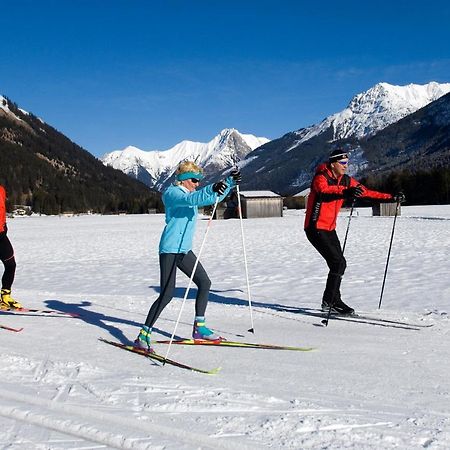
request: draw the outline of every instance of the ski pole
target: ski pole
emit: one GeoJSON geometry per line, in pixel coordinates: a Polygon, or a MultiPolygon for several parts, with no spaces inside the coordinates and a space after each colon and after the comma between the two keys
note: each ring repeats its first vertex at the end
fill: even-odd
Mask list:
{"type": "Polygon", "coordinates": [[[251,327],[248,332],[254,333],[254,326],[252,310],[251,294],[250,287],[248,269],[246,250],[243,222],[241,203],[239,185],[236,185],[236,191],[238,199],[238,206],[241,232],[243,251],[245,270],[246,276],[247,290],[248,300],[250,315],[251,327]]]}
{"type": "Polygon", "coordinates": [[[385,269],[383,280],[378,309],[382,308],[381,307],[382,298],[384,290],[386,277],[387,273],[390,256],[393,240],[395,228],[396,220],[398,215],[400,204],[400,200],[398,199],[397,201],[395,214],[393,224],[390,242],[387,259],[385,269]]]}
{"type": "MultiPolygon", "coordinates": [[[[355,202],[357,198],[353,198],[348,222],[342,251],[342,254],[344,254],[345,249],[351,220],[355,202]]],[[[327,328],[331,314],[333,303],[334,302],[331,302],[329,308],[326,319],[322,320],[321,323],[325,325],[327,328]]],[[[333,301],[334,299],[335,292],[333,295],[333,301]]]]}
{"type": "Polygon", "coordinates": [[[346,245],[349,229],[351,220],[354,208],[355,200],[354,198],[351,205],[351,208],[348,222],[345,237],[342,251],[344,254],[346,245]]]}
{"type": "MultiPolygon", "coordinates": [[[[243,223],[242,210],[240,194],[239,185],[236,185],[236,192],[238,199],[238,206],[241,232],[243,251],[245,271],[246,275],[247,291],[248,300],[250,316],[251,327],[248,332],[254,333],[254,327],[252,307],[251,294],[249,279],[247,258],[246,251],[245,239],[243,223]]],[[[239,158],[237,155],[233,155],[232,157],[236,170],[239,170],[238,166],[239,158]]]]}
{"type": "Polygon", "coordinates": [[[197,257],[195,262],[183,300],[177,319],[173,332],[171,336],[166,354],[164,358],[163,366],[165,364],[165,360],[167,360],[172,344],[175,335],[181,316],[185,303],[188,296],[193,279],[199,262],[200,256],[201,256],[209,229],[219,202],[219,196],[217,196],[211,215],[208,221],[204,237],[197,257]]]}

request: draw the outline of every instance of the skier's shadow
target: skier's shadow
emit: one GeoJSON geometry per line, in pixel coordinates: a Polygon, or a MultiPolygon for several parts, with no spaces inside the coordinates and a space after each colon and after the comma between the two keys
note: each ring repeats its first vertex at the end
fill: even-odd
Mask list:
{"type": "MultiPolygon", "coordinates": [[[[251,303],[253,308],[259,313],[281,318],[288,320],[311,324],[310,321],[298,317],[309,317],[323,320],[328,315],[326,311],[316,308],[300,307],[280,304],[278,303],[268,303],[252,300],[251,303]],[[288,314],[280,314],[282,313],[290,313],[288,314]]],[[[234,291],[242,292],[244,291],[235,289],[225,291],[211,290],[209,296],[209,301],[216,303],[228,305],[235,305],[245,307],[249,306],[248,300],[234,297],[226,297],[218,293],[234,291]]],[[[363,324],[374,324],[366,320],[361,319],[355,322],[354,318],[341,315],[335,315],[331,314],[330,320],[335,320],[363,324]]],[[[183,298],[185,294],[185,288],[176,288],[174,297],[179,297],[183,298]]],[[[195,300],[196,289],[192,289],[188,295],[188,299],[195,300]]],[[[323,327],[321,323],[313,323],[311,325],[323,327]]],[[[376,324],[379,326],[391,326],[387,324],[376,324]]],[[[158,292],[159,287],[152,287],[158,292]]]]}
{"type": "MultiPolygon", "coordinates": [[[[93,306],[93,303],[85,300],[78,303],[67,303],[54,299],[49,299],[44,302],[48,308],[77,316],[70,320],[81,320],[89,324],[105,330],[113,337],[123,344],[129,345],[134,342],[125,336],[122,330],[113,324],[131,325],[137,327],[136,332],[141,328],[142,324],[135,321],[109,315],[91,310],[89,307],[93,306]]],[[[171,334],[154,327],[153,330],[164,336],[171,337],[171,334]]],[[[179,338],[179,336],[174,337],[179,338]]]]}
{"type": "MultiPolygon", "coordinates": [[[[268,314],[276,315],[276,314],[261,310],[269,310],[279,312],[298,314],[312,317],[323,318],[323,312],[317,309],[285,305],[277,303],[271,303],[251,300],[252,307],[260,309],[261,312],[268,314]]],[[[209,297],[208,296],[210,302],[220,304],[246,307],[250,306],[248,300],[235,297],[232,297],[221,295],[222,293],[231,292],[239,292],[243,293],[244,291],[240,289],[233,289],[229,290],[210,290],[209,297]]],[[[174,294],[174,298],[184,298],[186,288],[180,287],[175,289],[174,294]]],[[[189,291],[187,299],[195,301],[197,290],[198,289],[194,288],[189,291]]],[[[148,286],[158,293],[160,292],[160,286],[148,286]]],[[[296,320],[293,317],[292,320],[296,320]]]]}

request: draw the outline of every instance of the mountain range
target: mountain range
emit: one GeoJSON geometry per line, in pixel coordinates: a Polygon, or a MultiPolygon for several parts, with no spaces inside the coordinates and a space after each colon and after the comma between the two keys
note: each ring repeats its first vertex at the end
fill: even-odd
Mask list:
{"type": "MultiPolygon", "coordinates": [[[[318,124],[289,133],[260,147],[248,155],[241,163],[243,178],[246,182],[246,188],[253,189],[269,188],[286,195],[298,192],[309,186],[315,167],[321,162],[325,161],[332,150],[339,147],[345,148],[351,155],[348,174],[360,176],[372,171],[381,171],[378,165],[382,150],[367,146],[371,138],[377,136],[389,147],[402,146],[401,142],[396,142],[393,135],[397,125],[402,127],[401,120],[422,109],[433,116],[434,110],[426,108],[450,91],[450,83],[440,84],[433,82],[425,85],[392,86],[386,83],[380,83],[363,93],[356,95],[344,110],[328,117],[318,124]],[[388,126],[393,140],[386,141],[383,137],[388,126]]],[[[383,170],[387,171],[396,165],[394,159],[390,160],[390,153],[387,149],[384,156],[383,170]]],[[[444,147],[435,151],[446,153],[449,149],[444,147]]],[[[420,131],[420,127],[416,132],[417,138],[420,131]]],[[[405,159],[402,164],[408,164],[405,159]]]]}
{"type": "Polygon", "coordinates": [[[180,161],[191,158],[205,168],[206,182],[224,177],[237,160],[243,176],[242,189],[272,190],[283,195],[294,194],[309,186],[315,168],[336,147],[345,148],[351,155],[348,173],[370,180],[374,187],[407,186],[410,198],[421,203],[432,201],[439,203],[450,203],[450,84],[432,83],[424,85],[393,86],[386,83],[380,83],[353,98],[344,110],[325,118],[320,123],[288,133],[275,140],[240,133],[235,129],[225,129],[207,143],[184,141],[167,150],[145,152],[133,147],[105,155],[103,163],[57,130],[34,115],[20,108],[10,100],[0,95],[0,183],[7,188],[9,207],[16,204],[29,205],[36,213],[55,214],[67,211],[79,212],[90,211],[106,213],[119,211],[144,212],[150,209],[161,209],[160,193],[150,190],[149,185],[161,191],[171,181],[173,173],[180,161]]]}
{"type": "Polygon", "coordinates": [[[237,129],[224,129],[208,143],[195,142],[186,140],[179,143],[167,150],[161,151],[145,151],[133,146],[129,146],[122,150],[114,151],[103,156],[102,160],[105,165],[118,169],[150,186],[161,190],[170,182],[171,178],[179,163],[184,160],[194,160],[205,170],[205,174],[214,175],[231,166],[237,161],[242,159],[253,150],[268,142],[267,138],[254,136],[249,134],[241,134],[237,129]]]}
{"type": "MultiPolygon", "coordinates": [[[[383,171],[402,164],[408,164],[408,160],[399,161],[397,156],[390,161],[389,150],[380,150],[385,156],[378,155],[368,138],[380,135],[379,141],[385,141],[382,136],[385,129],[420,110],[450,92],[450,83],[441,84],[433,82],[423,85],[412,84],[405,86],[397,86],[386,83],[379,83],[366,91],[353,97],[345,109],[329,116],[317,124],[288,133],[281,137],[270,141],[265,138],[256,138],[251,135],[243,135],[233,129],[225,129],[208,144],[203,144],[185,141],[166,151],[154,151],[144,152],[133,147],[107,154],[102,159],[105,164],[115,167],[157,189],[163,189],[170,180],[174,170],[180,161],[186,159],[196,159],[206,170],[206,182],[226,175],[234,160],[240,160],[239,165],[243,174],[243,187],[249,189],[270,189],[285,195],[300,191],[309,185],[315,166],[326,158],[330,151],[338,146],[346,147],[352,156],[348,173],[361,175],[381,168],[376,165],[383,158],[383,171]]],[[[437,161],[440,150],[435,148],[434,157],[437,161]]],[[[402,145],[390,140],[390,146],[402,145]]],[[[390,138],[394,137],[390,128],[390,138]]]]}

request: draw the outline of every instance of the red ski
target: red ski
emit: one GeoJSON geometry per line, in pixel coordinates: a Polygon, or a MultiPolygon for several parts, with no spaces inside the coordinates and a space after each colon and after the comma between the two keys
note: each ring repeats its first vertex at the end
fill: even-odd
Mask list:
{"type": "Polygon", "coordinates": [[[128,351],[139,355],[144,356],[152,360],[157,361],[163,364],[168,364],[180,368],[185,369],[196,372],[211,375],[216,375],[220,370],[220,368],[216,368],[211,370],[202,369],[189,365],[173,360],[167,359],[163,356],[156,353],[151,353],[144,350],[130,345],[126,345],[118,342],[111,341],[101,338],[99,338],[100,341],[128,351]]]}
{"type": "Polygon", "coordinates": [[[23,328],[14,328],[2,325],[0,325],[0,329],[2,329],[13,332],[19,332],[23,330],[23,328]]]}

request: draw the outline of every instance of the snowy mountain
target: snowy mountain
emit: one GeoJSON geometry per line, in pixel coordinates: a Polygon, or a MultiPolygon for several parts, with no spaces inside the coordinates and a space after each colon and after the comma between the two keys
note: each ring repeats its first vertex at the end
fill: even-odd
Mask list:
{"type": "MultiPolygon", "coordinates": [[[[375,135],[359,140],[359,152],[363,153],[369,163],[368,169],[375,169],[377,175],[392,169],[409,169],[414,172],[418,168],[423,171],[438,167],[450,167],[450,92],[435,101],[395,123],[387,127],[375,135]]],[[[427,190],[425,186],[420,190],[424,192],[427,190]]],[[[434,189],[438,188],[435,183],[434,189]]],[[[373,170],[371,174],[375,175],[373,170]]]]}
{"type": "Polygon", "coordinates": [[[355,96],[344,110],[327,117],[319,124],[295,132],[299,137],[297,145],[332,128],[332,141],[353,137],[359,138],[371,135],[436,100],[450,91],[450,83],[440,84],[432,82],[425,85],[412,84],[405,86],[397,86],[386,83],[380,83],[366,91],[355,96]]]}
{"type": "Polygon", "coordinates": [[[289,133],[262,146],[249,154],[241,164],[246,189],[269,189],[284,193],[293,193],[302,189],[310,182],[314,169],[318,162],[323,161],[332,148],[338,145],[347,145],[349,149],[357,149],[350,172],[355,174],[368,167],[368,161],[362,150],[356,145],[359,140],[373,135],[433,102],[450,92],[450,83],[440,84],[433,82],[424,85],[393,86],[387,83],[380,83],[368,90],[355,96],[344,110],[329,116],[318,124],[289,133]]]}
{"type": "Polygon", "coordinates": [[[224,129],[208,143],[195,142],[186,140],[165,151],[144,151],[132,146],[127,147],[122,150],[114,151],[103,156],[102,160],[105,165],[114,167],[152,187],[160,189],[167,184],[174,171],[180,162],[187,159],[194,160],[204,168],[206,173],[210,175],[218,171],[224,170],[232,165],[235,158],[242,159],[254,149],[268,142],[268,139],[247,134],[242,134],[234,129],[224,129]]]}

